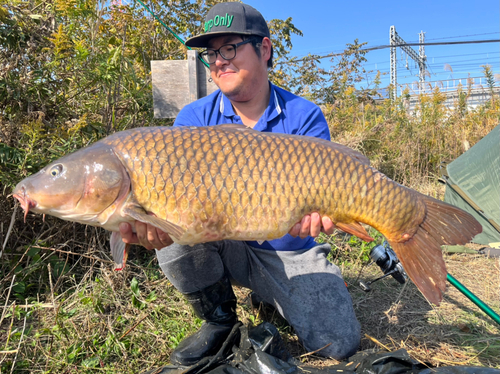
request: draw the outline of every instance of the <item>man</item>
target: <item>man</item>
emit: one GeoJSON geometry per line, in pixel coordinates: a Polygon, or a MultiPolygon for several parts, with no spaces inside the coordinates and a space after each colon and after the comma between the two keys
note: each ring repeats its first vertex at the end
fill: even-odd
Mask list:
{"type": "MultiPolygon", "coordinates": [[[[294,328],[305,348],[311,351],[321,349],[318,354],[341,359],[354,353],[359,345],[360,329],[354,313],[351,300],[338,268],[325,259],[330,250],[330,245],[317,245],[314,240],[321,230],[331,234],[335,228],[331,220],[314,213],[305,217],[283,238],[262,243],[254,242],[220,241],[189,246],[173,244],[169,236],[153,227],[136,222],[136,235],[132,233],[130,225],[124,223],[120,228],[123,240],[128,243],[139,243],[148,249],[159,248],[157,255],[160,266],[173,285],[182,293],[205,322],[197,333],[183,340],[170,356],[174,364],[191,365],[218,350],[236,322],[236,299],[230,283],[237,284],[251,289],[261,298],[275,307],[294,328]]],[[[257,10],[245,4],[233,2],[216,4],[209,12],[206,18],[204,34],[189,39],[185,45],[207,49],[200,54],[209,63],[211,76],[220,90],[183,108],[175,120],[174,126],[209,126],[227,123],[237,123],[262,131],[314,136],[330,140],[329,129],[323,114],[316,105],[275,86],[269,82],[267,70],[272,64],[272,47],[269,30],[263,17],[257,10]]]]}

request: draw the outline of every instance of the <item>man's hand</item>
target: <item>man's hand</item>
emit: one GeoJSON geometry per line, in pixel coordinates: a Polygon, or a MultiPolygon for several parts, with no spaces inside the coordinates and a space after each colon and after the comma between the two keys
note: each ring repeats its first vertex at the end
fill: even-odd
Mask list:
{"type": "Polygon", "coordinates": [[[294,237],[300,236],[303,240],[306,236],[317,237],[321,231],[329,235],[333,234],[335,226],[329,217],[321,217],[318,213],[314,212],[309,215],[304,216],[301,221],[295,224],[289,232],[290,235],[294,237]]]}
{"type": "Polygon", "coordinates": [[[121,223],[119,226],[120,232],[123,242],[130,244],[139,244],[149,250],[154,249],[161,249],[172,244],[173,242],[169,235],[153,226],[139,221],[135,221],[135,225],[136,233],[133,232],[131,224],[127,223],[121,223]]]}

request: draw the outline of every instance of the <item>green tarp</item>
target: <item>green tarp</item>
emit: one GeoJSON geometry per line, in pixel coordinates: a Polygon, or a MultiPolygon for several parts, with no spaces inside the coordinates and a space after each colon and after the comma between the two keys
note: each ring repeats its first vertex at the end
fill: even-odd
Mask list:
{"type": "Polygon", "coordinates": [[[455,205],[472,214],[481,224],[484,231],[473,238],[472,242],[486,245],[500,242],[500,124],[491,132],[465,153],[446,166],[446,171],[442,173],[446,182],[445,202],[455,205]]]}

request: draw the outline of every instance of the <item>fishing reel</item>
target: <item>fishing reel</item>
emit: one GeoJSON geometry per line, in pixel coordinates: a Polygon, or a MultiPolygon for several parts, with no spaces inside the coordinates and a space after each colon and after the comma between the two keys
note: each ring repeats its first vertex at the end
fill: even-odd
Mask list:
{"type": "Polygon", "coordinates": [[[368,266],[369,266],[375,263],[380,267],[384,275],[371,281],[366,282],[360,281],[360,287],[366,292],[371,291],[370,285],[389,276],[391,276],[402,285],[407,281],[408,277],[399,260],[387,241],[385,241],[380,245],[376,245],[371,251],[369,255],[372,261],[368,266]]]}

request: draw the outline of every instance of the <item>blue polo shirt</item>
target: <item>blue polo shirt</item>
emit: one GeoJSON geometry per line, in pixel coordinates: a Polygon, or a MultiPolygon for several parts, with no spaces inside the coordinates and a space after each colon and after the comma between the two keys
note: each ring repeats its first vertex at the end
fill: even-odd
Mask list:
{"type": "MultiPolygon", "coordinates": [[[[330,140],[330,132],[325,118],[319,107],[311,102],[269,83],[271,91],[269,105],[262,116],[253,128],[258,131],[311,136],[330,140]]],[[[221,91],[217,90],[213,93],[186,106],[182,109],[176,118],[173,126],[210,126],[230,123],[243,124],[240,117],[236,114],[229,99],[223,95],[221,91]]],[[[249,241],[248,244],[254,247],[272,250],[286,251],[304,249],[309,249],[317,244],[311,236],[303,239],[286,234],[283,238],[263,242],[262,245],[255,241],[249,241]]]]}

